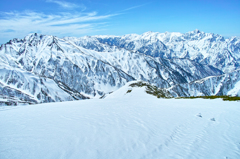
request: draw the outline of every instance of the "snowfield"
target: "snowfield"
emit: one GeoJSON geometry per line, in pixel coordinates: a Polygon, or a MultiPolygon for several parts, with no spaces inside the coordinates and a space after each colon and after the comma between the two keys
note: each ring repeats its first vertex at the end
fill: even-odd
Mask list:
{"type": "Polygon", "coordinates": [[[146,94],[144,88],[131,88],[127,85],[109,95],[104,99],[96,99],[77,101],[11,107],[7,106],[0,107],[0,159],[51,159],[55,158],[68,159],[157,159],[227,159],[235,159],[240,158],[240,103],[224,101],[220,99],[211,100],[203,99],[159,99],[153,96],[146,94]],[[133,90],[129,93],[126,93],[129,89],[133,90]]]}

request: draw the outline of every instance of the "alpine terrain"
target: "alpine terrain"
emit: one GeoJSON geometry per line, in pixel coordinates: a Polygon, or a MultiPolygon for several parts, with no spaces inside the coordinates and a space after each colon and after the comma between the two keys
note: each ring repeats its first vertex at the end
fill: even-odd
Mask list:
{"type": "Polygon", "coordinates": [[[55,36],[47,35],[43,35],[35,33],[27,35],[24,39],[14,39],[0,46],[0,105],[8,105],[31,104],[78,100],[94,98],[102,98],[123,86],[128,82],[140,80],[147,82],[159,88],[168,91],[173,97],[184,96],[202,96],[219,95],[240,96],[240,38],[232,37],[227,39],[218,34],[206,33],[196,30],[184,34],[164,32],[166,33],[148,32],[141,35],[132,34],[121,36],[87,36],[78,38],[72,37],[59,38],[55,36]]]}
{"type": "MultiPolygon", "coordinates": [[[[132,81],[105,97],[105,99],[97,99],[65,102],[47,103],[28,106],[0,106],[0,159],[51,159],[55,158],[68,159],[172,159],[240,159],[240,140],[239,136],[240,128],[240,115],[239,102],[235,101],[223,101],[219,99],[210,100],[206,99],[159,99],[145,92],[146,86],[138,87],[139,83],[132,81]]],[[[147,84],[142,81],[142,85],[147,84]]]]}

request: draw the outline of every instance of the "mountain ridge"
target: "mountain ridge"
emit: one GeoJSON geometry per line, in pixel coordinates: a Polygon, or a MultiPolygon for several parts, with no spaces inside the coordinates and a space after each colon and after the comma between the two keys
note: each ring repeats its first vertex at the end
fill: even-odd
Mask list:
{"type": "MultiPolygon", "coordinates": [[[[60,38],[50,35],[43,35],[35,33],[27,35],[24,39],[14,39],[0,46],[0,71],[7,70],[5,75],[0,76],[0,82],[4,83],[4,87],[17,88],[23,91],[33,92],[28,95],[33,96],[37,103],[46,102],[51,102],[81,99],[97,98],[116,90],[130,81],[139,80],[145,81],[165,89],[181,84],[186,84],[211,76],[216,76],[225,74],[234,70],[238,69],[240,40],[236,38],[230,38],[226,40],[237,45],[232,48],[233,52],[223,51],[218,53],[217,60],[227,65],[222,65],[218,68],[212,63],[213,59],[205,59],[201,61],[193,58],[192,55],[196,52],[196,48],[192,50],[186,47],[187,51],[178,51],[170,48],[178,47],[179,41],[184,44],[181,46],[187,45],[181,39],[186,41],[186,36],[189,35],[188,43],[191,44],[191,39],[194,43],[194,45],[198,44],[198,47],[218,43],[215,47],[223,45],[222,41],[227,42],[221,35],[215,35],[211,33],[206,33],[196,30],[185,34],[179,33],[161,33],[147,32],[141,35],[133,34],[122,36],[122,40],[120,36],[114,36],[114,39],[109,36],[87,36],[79,38],[70,37],[60,38]],[[41,91],[37,94],[33,87],[22,87],[27,83],[34,83],[34,81],[40,81],[39,78],[46,81],[50,80],[58,91],[66,95],[60,96],[55,93],[51,86],[40,82],[36,85],[44,86],[45,91],[41,91]],[[22,76],[11,77],[11,80],[16,81],[15,83],[9,82],[10,78],[6,75],[13,70],[22,76]],[[197,43],[196,40],[203,39],[212,35],[212,41],[207,39],[207,44],[202,43],[206,40],[197,43]],[[28,81],[29,76],[35,77],[33,81],[28,81]],[[165,43],[158,38],[165,39],[165,43]],[[224,58],[227,52],[228,58],[224,58]]],[[[200,56],[198,51],[196,57],[200,56]]]]}

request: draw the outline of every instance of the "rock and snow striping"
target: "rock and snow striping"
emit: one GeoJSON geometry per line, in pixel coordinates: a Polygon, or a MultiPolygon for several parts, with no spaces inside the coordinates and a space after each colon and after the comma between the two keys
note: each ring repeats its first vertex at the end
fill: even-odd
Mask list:
{"type": "Polygon", "coordinates": [[[14,39],[0,46],[0,84],[1,91],[0,98],[3,104],[6,99],[9,104],[21,102],[30,103],[41,103],[95,98],[99,98],[112,92],[120,88],[130,81],[140,80],[148,82],[155,85],[160,88],[180,90],[175,88],[182,85],[187,93],[178,92],[174,93],[176,96],[183,95],[185,96],[197,94],[208,95],[212,94],[239,95],[238,74],[233,72],[239,68],[239,59],[240,55],[239,48],[240,43],[238,38],[234,37],[226,39],[221,36],[210,33],[206,33],[196,30],[185,34],[179,33],[164,33],[148,32],[141,35],[133,34],[122,36],[87,36],[80,38],[69,37],[63,38],[52,36],[36,34],[30,34],[23,39],[14,39]],[[221,82],[222,78],[219,77],[231,75],[230,86],[225,86],[223,91],[216,93],[223,85],[230,84],[227,81],[221,82]],[[209,80],[205,78],[215,79],[214,83],[209,80]],[[204,89],[201,83],[204,81],[204,89]],[[16,98],[12,102],[12,97],[16,98]]]}

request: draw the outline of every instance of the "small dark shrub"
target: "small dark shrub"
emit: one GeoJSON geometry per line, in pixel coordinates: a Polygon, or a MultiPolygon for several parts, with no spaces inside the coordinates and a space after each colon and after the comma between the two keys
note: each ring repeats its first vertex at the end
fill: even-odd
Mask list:
{"type": "Polygon", "coordinates": [[[125,93],[129,93],[133,90],[129,90],[125,93]]]}

